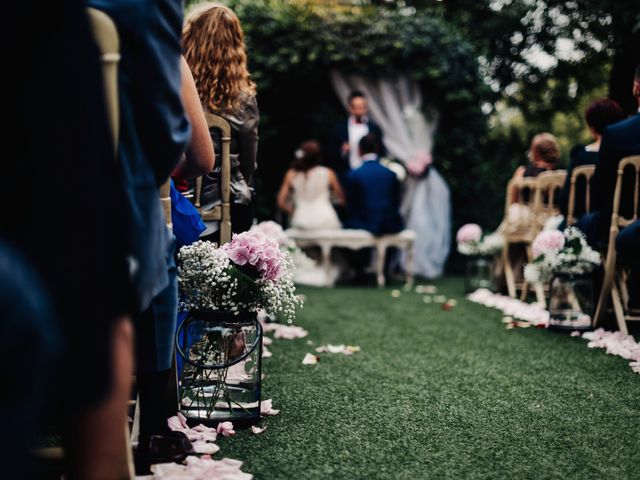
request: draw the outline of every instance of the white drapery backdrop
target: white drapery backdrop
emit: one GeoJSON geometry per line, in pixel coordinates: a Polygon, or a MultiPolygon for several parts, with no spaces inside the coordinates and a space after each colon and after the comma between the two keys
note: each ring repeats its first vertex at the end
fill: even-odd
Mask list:
{"type": "MultiPolygon", "coordinates": [[[[385,149],[395,158],[406,164],[413,159],[431,153],[437,120],[428,121],[423,114],[423,99],[417,84],[405,75],[394,80],[372,79],[356,75],[345,75],[337,71],[331,71],[331,81],[336,92],[346,109],[349,92],[359,89],[367,97],[371,119],[379,125],[383,133],[385,149]]],[[[418,179],[410,177],[406,180],[401,209],[407,228],[416,231],[413,272],[429,278],[440,276],[450,249],[451,233],[451,217],[450,195],[448,186],[433,164],[427,177],[418,179]]]]}

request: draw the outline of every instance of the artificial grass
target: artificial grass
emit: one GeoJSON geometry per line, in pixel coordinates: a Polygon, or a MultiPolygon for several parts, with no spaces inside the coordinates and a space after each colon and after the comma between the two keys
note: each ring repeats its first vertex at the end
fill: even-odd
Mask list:
{"type": "Polygon", "coordinates": [[[265,375],[263,398],[272,398],[280,414],[262,421],[269,428],[259,436],[244,430],[234,437],[218,440],[222,450],[215,458],[228,457],[245,461],[243,469],[259,479],[413,479],[562,478],[625,479],[640,478],[640,377],[629,369],[627,361],[586,347],[586,341],[536,328],[505,330],[499,312],[463,300],[461,279],[450,278],[435,282],[440,292],[460,302],[452,311],[445,311],[437,304],[425,304],[420,294],[403,292],[400,298],[392,298],[389,288],[300,289],[308,298],[296,322],[311,332],[305,340],[276,340],[270,348],[274,355],[262,362],[265,375]],[[359,345],[363,350],[352,356],[322,354],[318,365],[302,365],[301,359],[316,346],[325,343],[359,345]]]}

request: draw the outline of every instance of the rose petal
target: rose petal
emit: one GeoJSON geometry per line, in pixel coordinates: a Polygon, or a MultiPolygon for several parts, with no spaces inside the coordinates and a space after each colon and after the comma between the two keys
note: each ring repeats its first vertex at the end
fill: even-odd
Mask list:
{"type": "Polygon", "coordinates": [[[302,364],[309,365],[314,365],[318,363],[318,358],[317,356],[310,353],[307,353],[302,361],[302,364]]]}
{"type": "Polygon", "coordinates": [[[260,434],[264,432],[267,428],[266,426],[264,427],[258,427],[254,425],[255,426],[251,426],[251,430],[253,434],[260,434]]]}
{"type": "Polygon", "coordinates": [[[198,441],[193,443],[193,448],[195,453],[202,454],[210,454],[208,455],[214,454],[220,450],[219,446],[213,443],[202,442],[198,441]]]}

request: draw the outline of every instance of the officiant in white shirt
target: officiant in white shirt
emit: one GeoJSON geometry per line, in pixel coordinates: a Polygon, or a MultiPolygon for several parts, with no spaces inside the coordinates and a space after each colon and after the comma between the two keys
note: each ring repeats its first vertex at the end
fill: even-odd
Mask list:
{"type": "Polygon", "coordinates": [[[380,127],[368,118],[368,103],[363,93],[357,90],[351,92],[348,97],[348,109],[349,117],[335,125],[333,132],[331,144],[328,150],[328,166],[334,170],[343,184],[349,172],[356,169],[362,165],[362,159],[360,158],[358,146],[360,140],[369,133],[377,134],[378,138],[382,143],[382,133],[380,127]]]}

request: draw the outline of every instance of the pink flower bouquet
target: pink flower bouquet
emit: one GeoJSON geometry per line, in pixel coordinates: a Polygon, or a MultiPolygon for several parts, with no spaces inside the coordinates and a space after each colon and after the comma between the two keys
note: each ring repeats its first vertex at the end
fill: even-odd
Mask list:
{"type": "Polygon", "coordinates": [[[300,304],[293,281],[293,264],[290,254],[280,249],[278,243],[260,231],[252,231],[234,235],[231,241],[218,249],[213,243],[200,241],[181,248],[178,257],[178,275],[181,309],[188,310],[251,312],[263,311],[274,316],[282,315],[289,321],[293,320],[297,306],[300,304]]]}
{"type": "Polygon", "coordinates": [[[590,247],[581,231],[574,227],[569,227],[563,232],[553,230],[543,231],[537,235],[533,242],[532,247],[534,259],[532,263],[526,265],[524,271],[525,279],[531,283],[546,283],[557,273],[580,275],[588,273],[601,263],[600,255],[590,247]]]}

